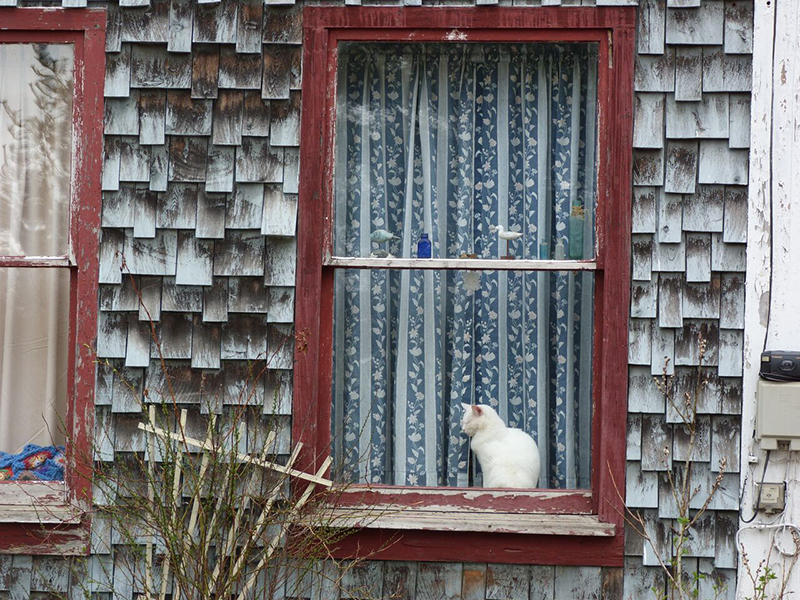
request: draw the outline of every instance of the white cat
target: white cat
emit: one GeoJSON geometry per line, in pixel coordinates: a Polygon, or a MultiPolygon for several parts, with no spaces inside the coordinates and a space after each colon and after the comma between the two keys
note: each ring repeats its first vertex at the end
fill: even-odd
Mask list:
{"type": "Polygon", "coordinates": [[[540,469],[540,458],[536,443],[531,436],[519,429],[507,427],[493,408],[485,405],[462,404],[464,412],[461,422],[462,430],[472,439],[471,446],[479,461],[483,474],[484,488],[535,488],[538,484],[540,469]]]}

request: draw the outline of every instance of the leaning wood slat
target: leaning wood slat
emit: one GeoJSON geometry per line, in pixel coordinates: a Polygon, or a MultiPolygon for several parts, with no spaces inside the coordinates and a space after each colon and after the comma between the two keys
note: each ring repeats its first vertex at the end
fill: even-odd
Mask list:
{"type": "MultiPolygon", "coordinates": [[[[158,339],[161,355],[165,359],[189,360],[191,356],[192,336],[192,316],[188,314],[165,312],[157,329],[158,339]]],[[[159,346],[153,343],[151,351],[151,358],[159,358],[159,346]]]]}
{"type": "Polygon", "coordinates": [[[741,377],[743,369],[743,330],[731,330],[721,329],[719,335],[720,335],[719,348],[719,365],[718,372],[721,377],[741,377]]]}
{"type": "MultiPolygon", "coordinates": [[[[179,508],[180,498],[180,491],[181,471],[182,461],[176,461],[174,473],[172,493],[173,501],[173,505],[172,512],[176,514],[179,508]]],[[[167,587],[170,577],[170,563],[169,554],[166,554],[162,564],[160,600],[165,600],[167,591],[167,587]]],[[[186,409],[182,409],[180,415],[179,439],[185,430],[187,415],[186,409]]]]}
{"type": "Polygon", "coordinates": [[[642,470],[639,462],[635,461],[629,461],[626,470],[626,485],[625,489],[626,499],[626,506],[636,508],[658,508],[658,476],[656,472],[642,470]]]}
{"type": "Polygon", "coordinates": [[[241,144],[236,153],[236,182],[254,183],[258,182],[271,183],[281,183],[283,179],[283,148],[275,148],[270,145],[270,140],[266,138],[244,137],[241,144]]]}
{"type": "MultiPolygon", "coordinates": [[[[700,362],[698,342],[699,334],[706,340],[707,346],[703,361],[705,366],[715,366],[718,362],[719,329],[717,320],[706,320],[700,321],[686,319],[683,328],[677,330],[675,340],[675,351],[674,362],[676,366],[697,366],[700,362]]],[[[676,380],[676,386],[679,387],[681,383],[680,376],[676,380]]],[[[707,400],[711,402],[711,396],[709,392],[707,400]]],[[[698,410],[702,412],[702,402],[698,410]]],[[[710,383],[706,388],[711,388],[710,383]]]]}
{"type": "Polygon", "coordinates": [[[711,470],[716,473],[720,471],[723,460],[725,465],[724,472],[739,472],[740,456],[741,419],[737,417],[712,415],[711,470]]]}
{"type": "Polygon", "coordinates": [[[104,145],[103,162],[102,187],[102,191],[115,191],[119,190],[120,164],[121,160],[120,155],[120,146],[118,137],[106,136],[104,145]]]}
{"type": "Polygon", "coordinates": [[[114,284],[119,284],[122,280],[122,271],[121,269],[124,239],[124,235],[123,231],[115,229],[104,229],[101,234],[99,265],[99,283],[114,284]]]}
{"type": "MultiPolygon", "coordinates": [[[[106,8],[106,53],[115,53],[120,52],[122,47],[121,42],[122,12],[117,4],[109,4],[106,8]]],[[[0,5],[4,5],[1,1],[0,5]]]]}
{"type": "MultiPolygon", "coordinates": [[[[234,454],[237,459],[251,464],[283,473],[293,477],[327,487],[331,487],[333,483],[331,480],[325,478],[320,474],[314,475],[293,469],[271,461],[258,459],[246,454],[236,452],[234,454]]],[[[207,450],[213,450],[213,448],[207,441],[203,442],[191,437],[169,432],[163,429],[151,426],[140,422],[138,428],[146,432],[154,433],[165,439],[170,439],[196,447],[207,450]]]]}
{"type": "Polygon", "coordinates": [[[296,195],[299,191],[299,148],[284,148],[284,175],[283,188],[284,194],[296,195]]]}

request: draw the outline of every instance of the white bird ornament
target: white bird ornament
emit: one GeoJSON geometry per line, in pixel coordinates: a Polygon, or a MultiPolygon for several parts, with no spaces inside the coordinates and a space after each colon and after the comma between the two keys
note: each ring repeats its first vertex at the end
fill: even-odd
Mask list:
{"type": "Polygon", "coordinates": [[[371,233],[370,238],[372,242],[378,244],[382,244],[394,239],[400,239],[399,237],[386,230],[382,229],[378,229],[371,233]]]}
{"type": "Polygon", "coordinates": [[[490,232],[496,233],[499,238],[506,240],[506,256],[501,257],[505,259],[513,259],[509,252],[509,242],[512,240],[517,240],[523,237],[522,232],[505,231],[502,225],[493,226],[493,225],[489,227],[490,232]]]}

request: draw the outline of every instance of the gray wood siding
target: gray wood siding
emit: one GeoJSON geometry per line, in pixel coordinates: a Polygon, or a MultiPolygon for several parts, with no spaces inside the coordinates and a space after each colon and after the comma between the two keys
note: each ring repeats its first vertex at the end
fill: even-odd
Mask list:
{"type": "MultiPolygon", "coordinates": [[[[147,333],[147,316],[119,269],[122,254],[144,297],[171,368],[182,374],[178,401],[206,413],[222,413],[235,398],[249,360],[258,359],[278,333],[292,330],[294,289],[302,35],[300,4],[267,0],[122,0],[108,5],[106,99],[98,352],[133,383],[131,389],[118,383],[105,367],[97,373],[97,460],[111,461],[144,447],[135,395],[160,387],[163,377],[147,333]]],[[[571,6],[639,6],[635,92],[631,334],[628,431],[627,500],[632,510],[642,510],[655,539],[667,544],[673,512],[663,472],[685,454],[685,438],[652,381],[666,363],[680,385],[697,361],[694,338],[699,330],[709,338],[708,395],[702,404],[702,437],[695,451],[697,486],[707,486],[724,456],[729,475],[689,550],[698,570],[729,584],[723,598],[733,598],[740,430],[743,311],[753,0],[479,0],[477,4],[571,6]]],[[[628,530],[624,569],[399,562],[368,562],[349,572],[342,582],[346,590],[370,590],[375,597],[441,600],[447,598],[539,600],[641,599],[665,587],[652,550],[628,530]]],[[[0,600],[44,597],[47,591],[77,591],[69,565],[58,557],[0,556],[0,600]]],[[[122,555],[106,524],[95,519],[91,565],[97,599],[133,598],[122,555]]],[[[291,356],[266,376],[263,393],[280,400],[271,410],[289,425],[291,409],[291,356]]],[[[323,580],[312,583],[312,598],[335,600],[339,597],[323,580]]],[[[257,438],[263,421],[256,415],[244,425],[257,438]]],[[[87,0],[63,0],[63,7],[87,6],[87,0]]],[[[698,597],[711,598],[708,580],[698,597]]],[[[15,6],[18,0],[0,0],[0,5],[15,6]]],[[[288,426],[281,443],[289,449],[288,426]]]]}

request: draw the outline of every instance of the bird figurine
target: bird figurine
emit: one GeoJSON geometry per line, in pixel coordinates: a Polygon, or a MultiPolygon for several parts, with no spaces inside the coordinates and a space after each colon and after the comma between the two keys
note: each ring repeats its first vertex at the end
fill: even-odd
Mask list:
{"type": "Polygon", "coordinates": [[[521,239],[523,235],[521,232],[505,231],[502,225],[493,226],[493,224],[489,229],[491,233],[496,233],[499,238],[506,240],[506,256],[500,257],[504,259],[513,259],[514,257],[510,255],[509,248],[509,241],[521,239]]]}
{"type": "Polygon", "coordinates": [[[386,230],[382,229],[379,229],[372,232],[370,236],[371,241],[376,244],[383,244],[389,241],[396,239],[400,239],[399,237],[386,230]]]}

